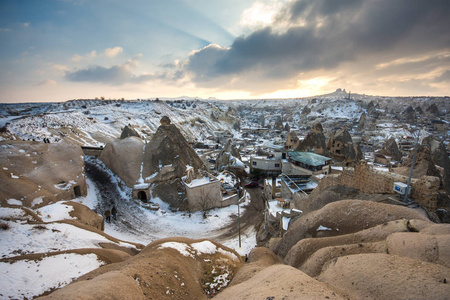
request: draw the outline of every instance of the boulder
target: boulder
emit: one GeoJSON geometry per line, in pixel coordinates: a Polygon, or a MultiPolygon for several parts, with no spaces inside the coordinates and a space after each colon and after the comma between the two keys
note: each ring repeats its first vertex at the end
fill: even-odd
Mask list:
{"type": "Polygon", "coordinates": [[[341,257],[331,261],[324,269],[318,280],[326,284],[337,291],[346,298],[355,299],[447,299],[450,294],[450,284],[447,282],[450,275],[450,269],[440,265],[424,262],[409,258],[395,255],[381,254],[360,254],[341,257]]]}

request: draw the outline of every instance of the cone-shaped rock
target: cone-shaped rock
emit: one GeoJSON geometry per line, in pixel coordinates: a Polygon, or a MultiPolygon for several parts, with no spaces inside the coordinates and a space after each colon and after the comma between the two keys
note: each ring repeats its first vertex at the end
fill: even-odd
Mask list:
{"type": "Polygon", "coordinates": [[[394,160],[399,161],[401,160],[402,156],[402,155],[395,140],[396,139],[392,137],[388,140],[387,140],[383,148],[380,152],[381,152],[381,154],[393,157],[394,160]]]}
{"type": "Polygon", "coordinates": [[[184,175],[187,166],[190,166],[197,170],[203,168],[204,166],[201,160],[196,153],[191,147],[176,126],[170,123],[170,119],[164,116],[161,120],[161,125],[157,130],[149,144],[145,148],[144,155],[143,178],[149,177],[156,173],[158,173],[165,167],[170,166],[171,174],[160,179],[165,180],[169,180],[172,178],[180,178],[184,175]]]}
{"type": "Polygon", "coordinates": [[[120,138],[121,140],[126,138],[129,137],[133,136],[141,138],[140,137],[140,136],[136,131],[135,129],[130,126],[126,125],[122,131],[120,138]]]}

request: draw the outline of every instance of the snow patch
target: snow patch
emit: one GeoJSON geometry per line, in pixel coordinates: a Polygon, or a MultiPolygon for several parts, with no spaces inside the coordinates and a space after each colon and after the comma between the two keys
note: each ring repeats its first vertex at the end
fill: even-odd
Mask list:
{"type": "Polygon", "coordinates": [[[82,255],[73,253],[71,254],[62,254],[43,258],[42,260],[22,260],[11,263],[0,262],[0,282],[2,298],[9,299],[30,299],[42,294],[47,291],[65,286],[77,278],[101,266],[105,263],[99,260],[95,254],[82,255]]]}

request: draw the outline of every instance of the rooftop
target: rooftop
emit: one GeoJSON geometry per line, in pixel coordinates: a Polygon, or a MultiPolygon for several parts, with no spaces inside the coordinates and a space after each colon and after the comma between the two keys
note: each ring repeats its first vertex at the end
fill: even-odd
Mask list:
{"type": "Polygon", "coordinates": [[[320,166],[325,165],[326,162],[331,160],[332,159],[312,152],[288,152],[288,155],[292,160],[304,163],[305,164],[312,166],[320,166]]]}

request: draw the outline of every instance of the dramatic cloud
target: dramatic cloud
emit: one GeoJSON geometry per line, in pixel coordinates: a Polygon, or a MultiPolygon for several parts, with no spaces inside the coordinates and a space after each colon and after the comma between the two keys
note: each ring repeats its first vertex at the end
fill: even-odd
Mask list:
{"type": "Polygon", "coordinates": [[[274,19],[270,26],[258,30],[247,36],[238,37],[229,48],[211,45],[192,53],[185,64],[185,70],[190,73],[194,82],[201,86],[208,86],[210,81],[225,86],[235,82],[248,82],[256,77],[251,75],[258,71],[259,84],[265,81],[296,79],[301,73],[319,70],[330,70],[346,62],[353,62],[371,59],[375,65],[383,65],[385,57],[392,60],[409,55],[417,55],[437,49],[448,49],[450,45],[450,36],[447,31],[450,26],[450,1],[390,0],[371,1],[353,0],[330,1],[322,0],[289,1],[274,19]]]}
{"type": "Polygon", "coordinates": [[[92,66],[88,68],[74,71],[66,73],[65,78],[70,81],[77,82],[94,82],[110,84],[115,85],[119,85],[124,83],[130,81],[133,76],[128,65],[115,65],[109,68],[100,66],[92,66]]]}
{"type": "Polygon", "coordinates": [[[121,53],[123,52],[123,48],[121,47],[115,47],[113,48],[108,48],[104,51],[104,55],[108,57],[112,57],[116,56],[121,53]]]}

